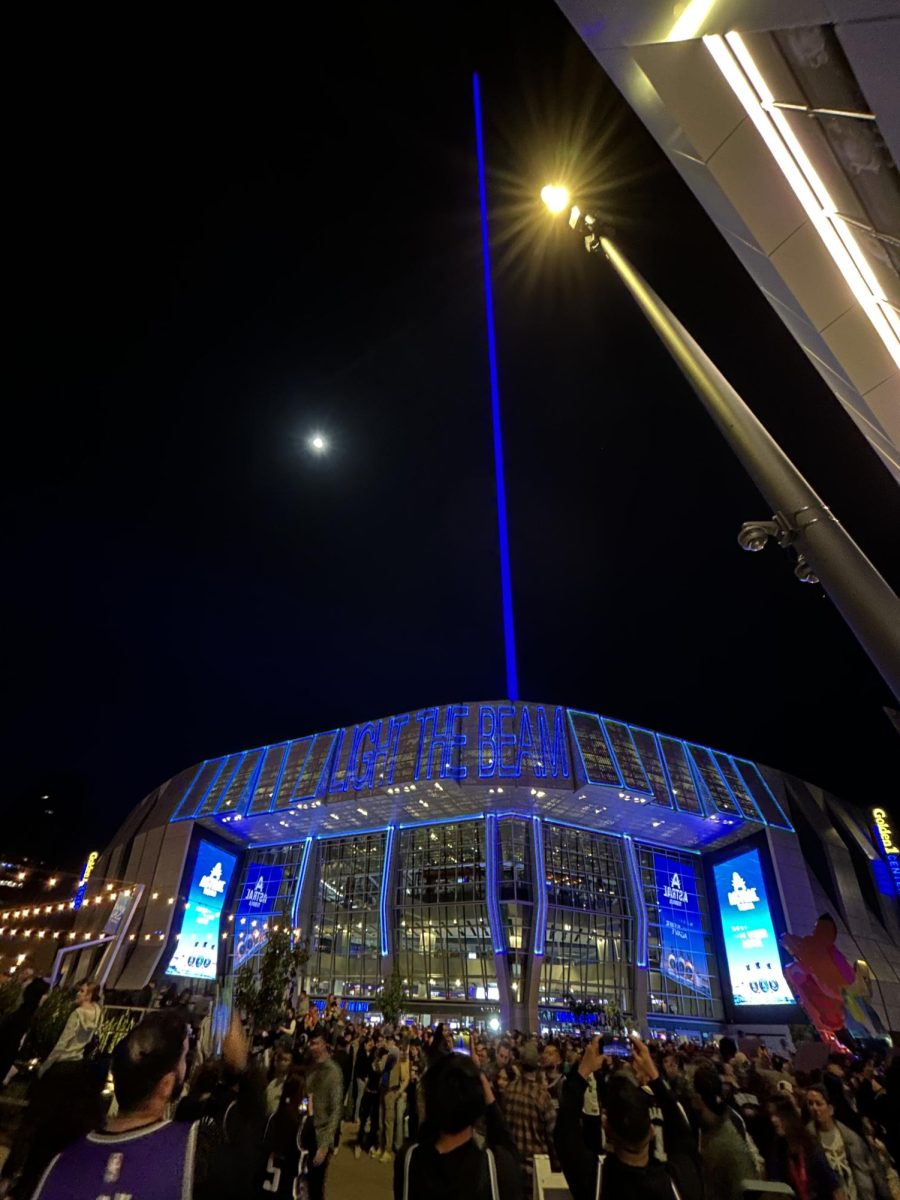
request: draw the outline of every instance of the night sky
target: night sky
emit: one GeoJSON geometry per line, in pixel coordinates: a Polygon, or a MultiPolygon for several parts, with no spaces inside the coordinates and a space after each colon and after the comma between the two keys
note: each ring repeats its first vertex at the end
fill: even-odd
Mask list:
{"type": "Polygon", "coordinates": [[[23,33],[16,52],[19,88],[7,168],[10,329],[15,371],[4,423],[2,645],[3,849],[71,866],[108,839],[132,806],[163,780],[199,759],[425,705],[502,696],[504,677],[471,73],[481,71],[484,106],[521,697],[596,710],[791,770],[862,806],[896,795],[899,742],[882,710],[889,693],[820,589],[800,585],[777,548],[751,558],[735,542],[741,521],[770,513],[611,271],[541,215],[535,193],[562,161],[579,162],[587,191],[617,228],[619,244],[707,349],[896,588],[900,582],[896,487],[688,191],[550,0],[507,5],[346,7],[287,23],[163,27],[45,24],[23,33]],[[333,440],[332,454],[315,460],[303,442],[316,429],[333,440]]]}

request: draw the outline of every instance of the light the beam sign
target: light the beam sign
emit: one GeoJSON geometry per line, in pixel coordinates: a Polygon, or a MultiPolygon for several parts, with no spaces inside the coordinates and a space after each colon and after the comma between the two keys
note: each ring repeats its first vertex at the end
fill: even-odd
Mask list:
{"type": "Polygon", "coordinates": [[[568,785],[571,769],[564,707],[498,702],[475,704],[465,703],[429,708],[340,730],[326,736],[335,738],[316,794],[334,798],[344,793],[439,780],[466,782],[513,780],[521,784],[568,785]]]}

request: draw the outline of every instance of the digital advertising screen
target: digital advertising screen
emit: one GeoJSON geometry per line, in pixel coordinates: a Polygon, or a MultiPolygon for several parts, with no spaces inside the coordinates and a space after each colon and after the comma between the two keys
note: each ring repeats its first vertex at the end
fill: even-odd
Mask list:
{"type": "Polygon", "coordinates": [[[696,877],[693,867],[668,857],[664,854],[654,852],[654,872],[656,884],[661,950],[660,969],[665,975],[705,996],[711,996],[711,987],[708,975],[706,949],[703,933],[696,877]]]}
{"type": "Polygon", "coordinates": [[[766,889],[761,858],[758,849],[751,849],[720,862],[713,866],[713,876],[734,1005],[742,1007],[788,1005],[797,1003],[784,977],[766,889]]]}
{"type": "Polygon", "coordinates": [[[278,865],[268,865],[249,868],[246,881],[242,890],[237,911],[238,916],[254,916],[269,915],[277,911],[279,893],[285,867],[278,865]]]}
{"type": "Polygon", "coordinates": [[[236,855],[222,850],[207,841],[200,840],[187,903],[175,952],[166,970],[165,974],[198,979],[214,979],[216,974],[221,918],[224,902],[237,860],[236,855]]]}

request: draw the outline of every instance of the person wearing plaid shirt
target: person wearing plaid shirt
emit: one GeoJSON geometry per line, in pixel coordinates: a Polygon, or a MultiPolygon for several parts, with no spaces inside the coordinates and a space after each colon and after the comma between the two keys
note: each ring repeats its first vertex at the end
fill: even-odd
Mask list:
{"type": "Polygon", "coordinates": [[[525,1194],[530,1197],[533,1185],[533,1162],[535,1154],[548,1154],[555,1167],[556,1157],[552,1139],[555,1111],[549,1092],[539,1072],[538,1052],[535,1043],[529,1042],[523,1047],[519,1061],[521,1073],[506,1089],[503,1095],[503,1114],[510,1133],[523,1162],[526,1189],[525,1194]]]}

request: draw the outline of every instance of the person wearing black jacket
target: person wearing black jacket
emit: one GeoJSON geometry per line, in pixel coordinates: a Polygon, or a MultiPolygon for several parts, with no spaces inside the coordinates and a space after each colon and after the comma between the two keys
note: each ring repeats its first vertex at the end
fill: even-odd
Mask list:
{"type": "Polygon", "coordinates": [[[396,1157],[394,1167],[394,1200],[518,1200],[522,1200],[522,1170],[514,1145],[498,1108],[489,1082],[473,1060],[465,1055],[453,1053],[435,1062],[424,1075],[425,1117],[416,1142],[407,1143],[396,1157]],[[486,1150],[481,1149],[473,1137],[473,1126],[483,1116],[486,1138],[486,1150]]]}
{"type": "Polygon", "coordinates": [[[554,1134],[557,1151],[573,1200],[591,1200],[625,1196],[632,1200],[704,1200],[693,1134],[682,1110],[663,1081],[648,1048],[636,1036],[631,1038],[635,1068],[648,1082],[649,1094],[621,1071],[610,1077],[603,1092],[603,1128],[610,1153],[598,1158],[585,1147],[580,1120],[588,1077],[601,1069],[604,1059],[599,1037],[595,1037],[588,1046],[577,1071],[567,1075],[554,1134]],[[653,1141],[651,1109],[659,1108],[664,1130],[666,1162],[662,1162],[651,1149],[653,1141]]]}

